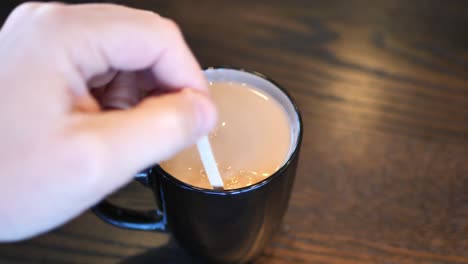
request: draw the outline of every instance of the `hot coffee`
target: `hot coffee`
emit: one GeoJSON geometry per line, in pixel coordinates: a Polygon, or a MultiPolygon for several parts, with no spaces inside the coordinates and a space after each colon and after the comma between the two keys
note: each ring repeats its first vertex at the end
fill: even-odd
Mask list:
{"type": "MultiPolygon", "coordinates": [[[[219,111],[218,124],[209,136],[217,163],[226,189],[235,189],[245,187],[262,181],[280,168],[288,157],[291,147],[291,130],[287,114],[283,108],[273,97],[262,91],[251,86],[241,83],[220,81],[222,82],[210,82],[210,90],[214,101],[219,111]]],[[[181,152],[170,160],[160,164],[162,168],[178,179],[191,185],[203,188],[211,188],[195,145],[181,152]]]]}

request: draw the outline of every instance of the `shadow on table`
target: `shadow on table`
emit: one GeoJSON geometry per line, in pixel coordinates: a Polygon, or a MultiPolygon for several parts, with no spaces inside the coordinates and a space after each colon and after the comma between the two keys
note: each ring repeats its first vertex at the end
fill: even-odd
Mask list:
{"type": "Polygon", "coordinates": [[[195,261],[182,249],[171,239],[168,244],[162,246],[145,252],[141,254],[130,257],[120,262],[119,264],[155,264],[153,263],[162,264],[195,264],[199,263],[195,261]]]}

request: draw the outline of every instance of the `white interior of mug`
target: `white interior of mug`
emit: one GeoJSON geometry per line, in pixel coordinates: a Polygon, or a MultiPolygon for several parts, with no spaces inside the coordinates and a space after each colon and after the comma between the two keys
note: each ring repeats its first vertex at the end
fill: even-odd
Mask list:
{"type": "Polygon", "coordinates": [[[206,77],[209,82],[232,82],[244,84],[254,87],[273,98],[282,106],[286,113],[288,118],[291,130],[291,143],[288,155],[285,162],[288,160],[298,145],[298,140],[300,132],[300,127],[299,116],[291,100],[279,87],[270,81],[256,74],[236,69],[224,68],[209,68],[204,71],[206,77]]]}

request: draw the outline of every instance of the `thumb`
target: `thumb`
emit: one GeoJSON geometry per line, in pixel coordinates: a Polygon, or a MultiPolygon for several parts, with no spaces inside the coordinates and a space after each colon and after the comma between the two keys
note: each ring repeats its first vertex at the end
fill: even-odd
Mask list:
{"type": "Polygon", "coordinates": [[[116,188],[127,181],[138,171],[167,159],[184,148],[194,144],[199,137],[209,133],[216,123],[216,110],[211,100],[204,94],[188,89],[177,92],[156,97],[149,97],[136,106],[130,109],[105,112],[97,115],[92,115],[85,119],[84,128],[88,134],[95,135],[99,143],[101,150],[90,154],[100,153],[99,158],[105,159],[100,162],[102,166],[100,172],[106,175],[100,175],[105,182],[111,174],[116,186],[106,186],[112,188],[116,188]]]}

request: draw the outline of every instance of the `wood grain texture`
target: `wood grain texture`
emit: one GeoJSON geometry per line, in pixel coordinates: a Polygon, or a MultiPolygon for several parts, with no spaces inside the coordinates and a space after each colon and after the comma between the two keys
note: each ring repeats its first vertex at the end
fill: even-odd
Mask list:
{"type": "MultiPolygon", "coordinates": [[[[291,1],[244,0],[160,1],[138,0],[117,2],[158,12],[177,21],[202,65],[231,65],[258,71],[270,76],[290,91],[302,110],[305,126],[304,142],[293,195],[282,229],[257,263],[338,263],[351,264],[365,263],[405,264],[426,263],[435,264],[468,264],[468,1],[402,1],[295,0],[291,1]]],[[[0,263],[191,263],[190,259],[164,234],[149,233],[120,230],[102,223],[88,211],[67,225],[35,239],[15,244],[0,245],[0,263]]],[[[152,207],[151,193],[142,191],[140,186],[132,184],[115,194],[120,203],[136,207],[152,207]]],[[[5,16],[15,3],[5,3],[2,12],[5,16]]]]}

